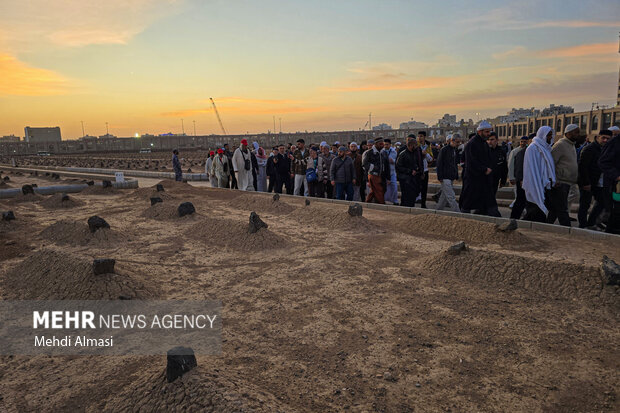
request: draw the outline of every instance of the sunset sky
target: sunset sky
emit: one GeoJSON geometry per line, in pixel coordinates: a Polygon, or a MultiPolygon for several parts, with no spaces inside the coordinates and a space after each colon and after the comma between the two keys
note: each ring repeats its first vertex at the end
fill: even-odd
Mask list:
{"type": "Polygon", "coordinates": [[[614,105],[620,58],[618,53],[619,1],[521,1],[289,0],[98,0],[3,0],[0,4],[0,135],[23,135],[24,126],[60,126],[64,140],[82,136],[81,120],[88,135],[104,135],[106,121],[112,134],[129,137],[137,133],[180,133],[182,117],[188,134],[193,134],[193,120],[198,134],[221,133],[208,98],[213,96],[228,133],[261,133],[273,128],[273,116],[282,119],[282,132],[324,130],[356,130],[363,127],[371,111],[374,125],[383,121],[395,127],[409,119],[433,123],[445,113],[456,114],[458,119],[496,116],[516,107],[545,107],[551,103],[572,105],[578,110],[589,109],[592,102],[614,105]]]}

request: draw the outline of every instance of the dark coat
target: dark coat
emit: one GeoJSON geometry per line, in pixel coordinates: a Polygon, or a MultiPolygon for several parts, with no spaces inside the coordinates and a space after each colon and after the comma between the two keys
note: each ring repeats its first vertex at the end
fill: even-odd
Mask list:
{"type": "Polygon", "coordinates": [[[578,185],[581,187],[589,185],[593,187],[599,186],[599,182],[602,172],[598,164],[602,149],[601,145],[596,140],[588,145],[581,150],[578,165],[578,185]]]}
{"type": "Polygon", "coordinates": [[[503,185],[505,185],[507,179],[508,169],[507,163],[506,152],[504,147],[498,145],[495,149],[489,147],[489,151],[491,156],[491,169],[493,169],[492,174],[495,180],[500,182],[503,185]]]}
{"type": "Polygon", "coordinates": [[[607,142],[607,144],[602,148],[601,155],[599,159],[599,166],[604,175],[604,187],[611,187],[620,175],[620,135],[617,135],[607,142]]]}
{"type": "Polygon", "coordinates": [[[279,153],[274,156],[274,168],[276,174],[282,177],[288,177],[290,173],[290,160],[286,154],[284,155],[279,153]]]}
{"type": "Polygon", "coordinates": [[[445,145],[439,152],[437,158],[437,179],[441,181],[442,179],[454,180],[458,179],[458,170],[457,149],[449,145],[445,145]]]}
{"type": "Polygon", "coordinates": [[[514,172],[515,180],[519,182],[523,181],[523,169],[525,154],[525,150],[527,149],[521,149],[514,157],[514,172]]]}
{"type": "Polygon", "coordinates": [[[332,160],[330,169],[329,173],[330,181],[334,181],[336,183],[351,183],[355,179],[356,179],[353,161],[349,156],[344,156],[344,158],[337,157],[332,160]]]}
{"type": "Polygon", "coordinates": [[[415,169],[417,175],[421,175],[423,172],[423,166],[422,155],[419,147],[416,147],[412,152],[407,149],[399,153],[396,161],[395,168],[397,175],[398,180],[409,179],[415,169]]]}
{"type": "Polygon", "coordinates": [[[489,146],[483,138],[478,134],[466,143],[464,151],[465,163],[463,178],[463,186],[460,198],[461,208],[465,210],[486,210],[493,205],[492,202],[496,203],[492,189],[493,179],[491,174],[485,175],[487,168],[492,168],[492,162],[490,154],[489,146]]]}

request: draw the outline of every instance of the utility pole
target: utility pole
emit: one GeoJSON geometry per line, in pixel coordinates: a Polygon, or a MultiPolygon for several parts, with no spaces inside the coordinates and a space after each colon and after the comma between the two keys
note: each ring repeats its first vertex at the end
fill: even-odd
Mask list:
{"type": "Polygon", "coordinates": [[[106,124],[106,136],[109,136],[109,133],[108,122],[104,123],[106,124]]]}
{"type": "Polygon", "coordinates": [[[84,123],[85,122],[81,121],[81,125],[82,129],[83,137],[85,136],[84,127],[84,123]]]}
{"type": "Polygon", "coordinates": [[[273,117],[273,129],[275,135],[276,132],[276,127],[275,114],[273,117]]]}
{"type": "Polygon", "coordinates": [[[182,128],[182,134],[185,134],[184,129],[184,125],[183,118],[181,118],[182,128]]]}
{"type": "Polygon", "coordinates": [[[281,123],[282,119],[280,117],[279,120],[279,132],[282,133],[282,121],[281,123]]]}
{"type": "Polygon", "coordinates": [[[371,116],[373,114],[369,113],[369,130],[372,130],[372,127],[371,116]]]}
{"type": "Polygon", "coordinates": [[[196,136],[196,122],[197,121],[193,120],[194,136],[196,136]]]}

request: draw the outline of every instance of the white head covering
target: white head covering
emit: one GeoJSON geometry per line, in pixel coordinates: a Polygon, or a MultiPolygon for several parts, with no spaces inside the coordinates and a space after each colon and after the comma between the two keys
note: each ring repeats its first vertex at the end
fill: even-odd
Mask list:
{"type": "Polygon", "coordinates": [[[351,145],[355,145],[357,148],[358,144],[354,141],[349,144],[351,145]]]}
{"type": "Polygon", "coordinates": [[[492,125],[488,122],[486,121],[482,121],[477,128],[477,131],[479,131],[487,129],[493,129],[492,125]]]}
{"type": "Polygon", "coordinates": [[[570,132],[579,128],[579,126],[575,124],[571,124],[567,125],[564,131],[565,134],[570,132]]]}
{"type": "Polygon", "coordinates": [[[523,181],[523,188],[528,201],[534,203],[547,215],[548,211],[545,205],[545,189],[549,189],[556,183],[555,166],[551,152],[552,145],[555,135],[554,129],[548,126],[543,126],[538,129],[536,136],[532,139],[532,144],[528,146],[525,153],[523,171],[524,176],[523,181]],[[553,137],[551,143],[547,143],[546,138],[550,131],[553,137]]]}
{"type": "Polygon", "coordinates": [[[613,132],[616,131],[614,132],[619,132],[620,130],[620,128],[617,126],[613,126],[607,129],[613,132]]]}
{"type": "Polygon", "coordinates": [[[322,141],[320,144],[320,147],[326,146],[330,147],[329,146],[326,141],[322,141]]]}
{"type": "Polygon", "coordinates": [[[453,136],[454,135],[450,134],[446,137],[446,142],[447,142],[451,140],[452,140],[453,136]]]}
{"type": "Polygon", "coordinates": [[[256,151],[258,151],[259,146],[258,142],[255,141],[252,143],[255,150],[256,151]]]}

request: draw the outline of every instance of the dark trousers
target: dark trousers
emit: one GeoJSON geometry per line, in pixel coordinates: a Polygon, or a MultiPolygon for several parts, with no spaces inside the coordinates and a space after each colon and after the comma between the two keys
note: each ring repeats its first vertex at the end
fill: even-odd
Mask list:
{"type": "Polygon", "coordinates": [[[319,182],[316,180],[312,182],[308,182],[308,188],[309,196],[312,197],[317,197],[319,192],[319,182]]]}
{"type": "Polygon", "coordinates": [[[277,181],[276,175],[270,175],[269,177],[268,188],[267,192],[271,193],[274,189],[276,184],[276,179],[277,181]]]}
{"type": "Polygon", "coordinates": [[[556,219],[559,221],[560,225],[570,227],[571,223],[568,211],[568,196],[570,189],[570,185],[561,183],[559,185],[551,188],[548,193],[547,201],[547,208],[549,209],[549,213],[547,217],[547,223],[551,224],[555,223],[556,219]]]}
{"type": "Polygon", "coordinates": [[[604,191],[603,188],[596,187],[592,187],[592,191],[587,191],[583,189],[580,189],[579,209],[578,214],[579,227],[583,228],[595,225],[598,217],[605,207],[604,191]],[[596,201],[588,219],[588,212],[593,196],[596,201]]]}
{"type": "Polygon", "coordinates": [[[370,188],[370,192],[366,198],[366,202],[373,202],[373,198],[377,203],[381,204],[385,204],[384,197],[384,193],[385,191],[381,177],[377,175],[369,175],[368,177],[370,188]]]}
{"type": "Polygon", "coordinates": [[[415,205],[415,201],[417,197],[420,193],[420,179],[416,177],[412,176],[399,180],[401,192],[401,206],[412,207],[415,205]]]}
{"type": "Polygon", "coordinates": [[[607,233],[620,234],[620,202],[614,201],[612,197],[613,189],[608,187],[605,191],[605,196],[607,200],[609,207],[609,217],[607,222],[606,231],[607,233]]]}
{"type": "Polygon", "coordinates": [[[342,200],[345,199],[349,201],[353,201],[353,186],[352,182],[348,182],[350,183],[336,183],[335,187],[336,195],[336,199],[342,200]]]}
{"type": "Polygon", "coordinates": [[[321,182],[320,182],[318,186],[317,197],[324,198],[332,199],[333,197],[333,191],[334,189],[330,181],[326,180],[321,182]]]}
{"type": "Polygon", "coordinates": [[[516,199],[513,205],[510,218],[513,219],[521,219],[524,209],[526,208],[527,202],[524,189],[523,191],[521,182],[517,181],[516,184],[516,191],[517,189],[516,199]]]}
{"type": "Polygon", "coordinates": [[[291,187],[290,182],[290,178],[288,174],[284,175],[276,175],[275,180],[274,192],[279,194],[283,193],[282,189],[284,185],[286,189],[286,193],[289,194],[289,188],[291,187]]]}
{"type": "Polygon", "coordinates": [[[361,183],[360,186],[360,198],[363,202],[366,198],[366,194],[367,184],[366,175],[363,174],[364,178],[361,183]]]}
{"type": "Polygon", "coordinates": [[[231,178],[229,182],[230,184],[230,188],[233,189],[238,189],[237,181],[235,175],[234,171],[235,170],[231,169],[231,178]]]}
{"type": "Polygon", "coordinates": [[[420,181],[420,186],[421,206],[422,208],[426,208],[426,201],[428,189],[429,177],[429,171],[425,172],[423,177],[420,181]]]}
{"type": "Polygon", "coordinates": [[[545,223],[547,218],[542,210],[535,204],[527,201],[526,209],[526,213],[522,220],[545,223]]]}

